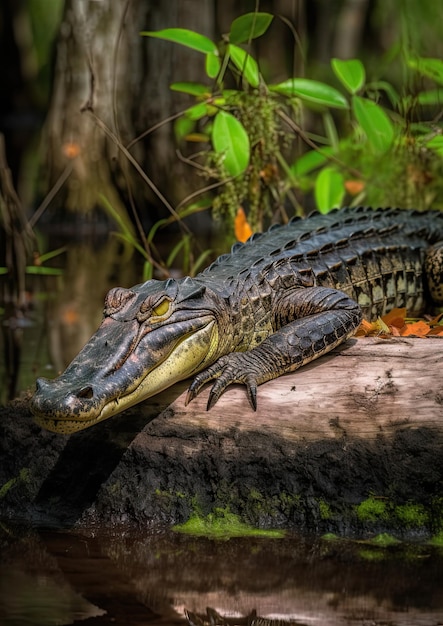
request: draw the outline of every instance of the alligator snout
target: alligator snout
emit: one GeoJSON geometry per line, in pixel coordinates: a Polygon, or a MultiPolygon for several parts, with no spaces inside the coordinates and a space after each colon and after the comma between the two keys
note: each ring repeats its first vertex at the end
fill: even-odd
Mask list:
{"type": "Polygon", "coordinates": [[[36,382],[36,390],[31,402],[31,409],[35,415],[44,415],[47,417],[51,415],[58,418],[65,416],[80,416],[84,413],[90,413],[94,408],[98,408],[98,401],[92,385],[85,385],[76,389],[67,389],[65,384],[61,385],[58,379],[52,380],[44,378],[38,378],[36,382]]]}

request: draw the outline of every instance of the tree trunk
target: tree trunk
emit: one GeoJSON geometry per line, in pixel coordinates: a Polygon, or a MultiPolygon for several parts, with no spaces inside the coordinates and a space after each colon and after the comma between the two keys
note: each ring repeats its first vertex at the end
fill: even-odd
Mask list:
{"type": "Polygon", "coordinates": [[[115,209],[124,214],[121,192],[130,193],[140,204],[149,191],[114,143],[97,123],[96,117],[125,145],[132,143],[131,152],[157,184],[175,200],[177,196],[172,183],[171,166],[176,159],[171,123],[163,127],[146,143],[133,141],[138,135],[177,111],[177,95],[170,93],[169,84],[174,80],[195,80],[201,78],[203,69],[203,56],[173,44],[141,37],[140,30],[153,30],[170,26],[190,26],[207,34],[213,22],[211,1],[198,2],[194,0],[161,4],[139,0],[124,2],[81,0],[67,0],[58,40],[53,94],[44,134],[47,178],[44,191],[63,183],[62,190],[56,197],[53,206],[89,214],[102,204],[100,196],[105,196],[115,209]]]}

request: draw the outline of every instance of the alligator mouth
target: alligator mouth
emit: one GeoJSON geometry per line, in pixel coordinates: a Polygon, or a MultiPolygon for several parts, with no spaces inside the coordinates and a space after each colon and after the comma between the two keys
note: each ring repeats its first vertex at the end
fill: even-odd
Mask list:
{"type": "Polygon", "coordinates": [[[186,332],[183,323],[174,329],[166,326],[146,334],[130,355],[126,353],[123,364],[117,355],[118,366],[106,370],[106,354],[100,359],[97,347],[103,343],[92,339],[62,374],[54,380],[41,378],[37,380],[36,391],[31,401],[31,408],[37,424],[50,431],[62,434],[70,434],[92,426],[162,391],[177,382],[189,377],[210,362],[217,342],[217,327],[212,316],[204,316],[196,320],[188,321],[186,332]],[[90,358],[96,353],[92,366],[90,358]],[[85,368],[85,361],[90,364],[85,368]]]}

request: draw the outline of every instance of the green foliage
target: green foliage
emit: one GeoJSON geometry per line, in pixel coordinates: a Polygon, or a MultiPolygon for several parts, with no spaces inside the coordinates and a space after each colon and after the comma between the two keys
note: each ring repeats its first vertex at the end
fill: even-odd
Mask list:
{"type": "Polygon", "coordinates": [[[345,194],[343,174],[340,171],[333,167],[327,166],[322,169],[316,179],[315,186],[315,198],[317,206],[320,212],[326,213],[332,209],[340,207],[342,203],[345,194]]]}
{"type": "Polygon", "coordinates": [[[160,257],[155,247],[154,240],[158,231],[176,220],[180,220],[208,208],[206,201],[198,201],[182,207],[175,214],[167,218],[157,220],[145,237],[142,245],[134,234],[131,222],[123,217],[104,196],[100,196],[101,202],[104,208],[120,229],[112,234],[120,239],[127,248],[128,252],[137,251],[144,260],[142,277],[143,281],[153,278],[155,268],[162,274],[166,276],[178,257],[180,257],[182,270],[187,275],[194,275],[201,270],[213,250],[205,249],[196,259],[193,253],[192,246],[192,233],[185,232],[171,248],[166,261],[159,261],[160,257]]]}
{"type": "Polygon", "coordinates": [[[248,165],[249,160],[250,148],[249,137],[244,127],[236,117],[230,113],[225,111],[220,111],[215,117],[212,129],[212,139],[215,151],[224,155],[224,166],[227,172],[231,176],[237,176],[243,173],[248,165]]]}
{"type": "Polygon", "coordinates": [[[325,107],[341,109],[347,109],[349,105],[345,97],[336,89],[324,83],[315,80],[304,78],[291,78],[276,85],[269,85],[271,91],[281,94],[290,98],[297,97],[308,104],[315,105],[321,107],[325,107]]]}
{"type": "MultiPolygon", "coordinates": [[[[437,58],[424,58],[402,49],[403,74],[422,78],[425,89],[411,93],[406,90],[407,78],[401,96],[387,80],[368,81],[368,71],[360,59],[331,59],[330,81],[321,81],[306,77],[293,76],[275,84],[266,84],[250,45],[253,40],[266,34],[273,20],[270,13],[257,12],[241,15],[232,22],[229,32],[220,43],[213,42],[195,32],[182,29],[170,29],[142,34],[175,42],[204,53],[208,84],[181,82],[170,87],[197,99],[176,123],[176,135],[179,142],[198,141],[207,145],[207,150],[198,153],[199,167],[210,181],[218,181],[216,197],[212,201],[214,216],[223,216],[232,229],[237,209],[242,206],[247,207],[249,223],[253,229],[263,229],[271,219],[287,220],[287,205],[292,204],[294,212],[301,213],[301,202],[308,193],[321,213],[346,204],[400,205],[426,208],[442,194],[443,129],[439,121],[440,111],[434,124],[417,122],[418,107],[441,107],[443,92],[443,61],[437,58]],[[295,134],[303,140],[305,149],[297,153],[293,147],[295,134]]],[[[398,53],[391,57],[398,63],[398,53]]]]}
{"type": "Polygon", "coordinates": [[[179,28],[168,28],[158,31],[145,31],[141,32],[141,35],[157,38],[180,44],[205,54],[210,54],[217,55],[218,52],[217,47],[210,39],[205,36],[190,30],[179,28]]]}
{"type": "Polygon", "coordinates": [[[357,59],[343,60],[335,58],[331,61],[332,69],[345,88],[353,95],[360,91],[365,82],[365,69],[361,61],[357,59]]]}
{"type": "Polygon", "coordinates": [[[373,101],[368,99],[357,96],[353,96],[352,101],[352,105],[355,118],[365,135],[370,148],[377,154],[381,155],[388,151],[392,145],[394,138],[394,128],[389,118],[383,109],[373,101]]]}
{"type": "Polygon", "coordinates": [[[267,13],[255,12],[257,13],[249,13],[236,18],[231,25],[229,37],[230,42],[234,44],[248,43],[252,39],[259,37],[265,33],[269,27],[273,19],[273,16],[267,13]]]}

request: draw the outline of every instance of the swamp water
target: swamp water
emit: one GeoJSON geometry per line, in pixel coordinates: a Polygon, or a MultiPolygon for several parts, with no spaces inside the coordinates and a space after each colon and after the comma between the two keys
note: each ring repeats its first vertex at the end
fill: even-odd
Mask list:
{"type": "Polygon", "coordinates": [[[0,529],[2,559],[0,567],[0,625],[7,626],[88,624],[131,625],[164,624],[227,625],[248,624],[282,626],[286,624],[331,626],[352,625],[406,625],[435,626],[443,624],[443,550],[432,546],[404,544],[382,546],[367,542],[305,537],[289,534],[280,539],[256,538],[232,538],[223,540],[189,536],[170,531],[89,530],[65,531],[26,529],[3,524],[0,529]]]}

